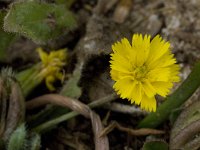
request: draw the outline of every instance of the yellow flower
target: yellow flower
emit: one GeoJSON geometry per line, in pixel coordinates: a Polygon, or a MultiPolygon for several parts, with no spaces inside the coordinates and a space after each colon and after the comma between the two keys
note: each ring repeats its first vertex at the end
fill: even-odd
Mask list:
{"type": "Polygon", "coordinates": [[[39,76],[45,79],[45,82],[48,89],[52,91],[55,90],[54,85],[53,87],[53,82],[57,79],[61,80],[61,82],[64,78],[64,76],[62,68],[65,64],[66,58],[67,56],[66,49],[62,49],[55,51],[51,51],[49,54],[42,50],[42,48],[37,48],[37,50],[39,54],[40,58],[42,62],[41,68],[40,68],[41,70],[38,76],[39,76]]]}
{"type": "Polygon", "coordinates": [[[143,109],[147,111],[156,111],[156,104],[155,95],[157,94],[166,97],[170,91],[173,85],[173,82],[178,82],[180,79],[178,75],[180,70],[179,65],[175,64],[176,60],[170,50],[170,43],[165,41],[158,35],[150,42],[151,35],[145,35],[144,37],[140,34],[134,34],[132,40],[132,46],[126,38],[122,38],[121,42],[117,42],[112,45],[113,52],[111,55],[110,68],[111,66],[111,76],[114,81],[116,81],[113,87],[118,94],[119,94],[121,98],[125,98],[138,105],[143,109]]]}

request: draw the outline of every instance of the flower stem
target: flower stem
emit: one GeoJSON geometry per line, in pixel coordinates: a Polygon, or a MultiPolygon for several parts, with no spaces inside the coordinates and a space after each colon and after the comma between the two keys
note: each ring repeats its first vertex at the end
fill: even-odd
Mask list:
{"type": "Polygon", "coordinates": [[[37,76],[39,72],[38,66],[40,65],[38,64],[36,65],[31,67],[18,73],[16,76],[17,80],[20,82],[23,93],[25,97],[38,85],[40,84],[43,78],[37,76]]]}
{"type": "MultiPolygon", "coordinates": [[[[49,129],[62,122],[70,119],[74,117],[79,115],[79,113],[74,111],[72,111],[59,117],[51,120],[40,125],[32,129],[32,131],[39,132],[44,132],[49,129]]],[[[118,97],[116,94],[111,94],[107,96],[99,99],[88,104],[88,105],[90,108],[94,108],[102,105],[106,103],[110,102],[114,100],[118,97]]]]}
{"type": "Polygon", "coordinates": [[[200,85],[200,60],[194,67],[192,71],[187,78],[173,94],[166,98],[165,102],[159,106],[156,112],[150,114],[141,121],[138,126],[140,128],[146,127],[149,128],[155,128],[166,120],[167,120],[171,112],[175,109],[181,106],[196,90],[200,85]]]}

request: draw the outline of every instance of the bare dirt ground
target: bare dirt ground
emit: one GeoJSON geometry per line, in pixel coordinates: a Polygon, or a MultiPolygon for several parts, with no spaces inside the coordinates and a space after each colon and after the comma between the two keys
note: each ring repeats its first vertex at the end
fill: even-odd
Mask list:
{"type": "MultiPolygon", "coordinates": [[[[183,81],[190,72],[195,62],[200,59],[200,44],[199,40],[200,36],[200,0],[120,0],[109,0],[111,1],[102,0],[98,2],[86,0],[76,1],[70,9],[75,12],[78,18],[79,22],[77,29],[73,32],[69,33],[67,37],[62,37],[54,43],[49,43],[48,47],[55,48],[68,47],[70,56],[66,73],[71,74],[78,65],[80,65],[82,74],[79,83],[82,92],[80,99],[82,102],[87,103],[103,97],[114,92],[112,86],[113,82],[110,78],[109,69],[109,54],[111,51],[111,45],[125,36],[130,40],[134,33],[150,34],[153,36],[159,34],[171,43],[172,50],[177,60],[181,67],[181,77],[183,81]]],[[[169,137],[172,126],[170,121],[164,123],[157,129],[165,131],[165,134],[144,136],[136,136],[131,134],[129,130],[135,129],[137,124],[147,113],[134,106],[129,104],[126,100],[119,100],[101,107],[93,109],[100,117],[103,121],[103,125],[107,127],[114,121],[128,130],[116,129],[107,134],[110,146],[110,150],[137,150],[141,149],[145,141],[156,139],[169,143],[169,137]]],[[[75,149],[80,150],[90,150],[94,149],[93,134],[90,120],[82,116],[78,116],[60,124],[57,127],[42,135],[42,149],[47,150],[71,150],[75,149]]],[[[22,37],[19,41],[9,48],[8,53],[9,56],[7,62],[19,70],[31,65],[38,61],[38,57],[34,50],[37,46],[33,42],[22,37]],[[13,50],[18,49],[18,51],[13,50]]],[[[47,90],[39,90],[45,86],[41,85],[35,90],[41,92],[34,92],[28,97],[31,98],[43,94],[47,90]]],[[[196,101],[200,94],[199,89],[190,99],[184,107],[185,107],[193,101],[196,101]]],[[[34,112],[28,112],[28,116],[34,112]]],[[[175,88],[179,85],[178,83],[175,88]]]]}

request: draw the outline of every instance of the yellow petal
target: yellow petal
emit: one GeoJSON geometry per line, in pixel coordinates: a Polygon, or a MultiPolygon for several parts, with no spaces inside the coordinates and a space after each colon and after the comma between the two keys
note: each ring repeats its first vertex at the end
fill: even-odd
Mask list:
{"type": "Polygon", "coordinates": [[[129,77],[125,77],[125,78],[118,80],[113,86],[113,87],[117,92],[120,96],[120,97],[124,99],[125,98],[129,98],[134,84],[132,79],[129,77]]]}
{"type": "Polygon", "coordinates": [[[148,78],[151,82],[156,81],[161,81],[168,82],[170,77],[170,72],[171,74],[170,69],[171,68],[155,68],[157,69],[150,70],[147,76],[148,76],[148,78]]]}
{"type": "Polygon", "coordinates": [[[142,86],[145,94],[149,97],[151,97],[155,96],[156,92],[154,88],[151,84],[151,83],[148,82],[150,81],[146,81],[144,82],[143,82],[142,86]]]}
{"type": "Polygon", "coordinates": [[[111,69],[110,74],[111,74],[111,78],[115,81],[116,81],[125,77],[126,76],[131,76],[126,73],[121,72],[113,69],[111,69]]]}
{"type": "Polygon", "coordinates": [[[132,40],[132,46],[134,50],[136,53],[136,65],[138,66],[142,66],[146,61],[148,57],[150,48],[150,36],[146,35],[145,35],[143,39],[142,34],[134,34],[132,40]]]}
{"type": "Polygon", "coordinates": [[[112,69],[113,69],[124,72],[129,72],[132,68],[131,64],[130,63],[127,59],[116,53],[117,54],[112,54],[111,57],[111,62],[110,60],[111,65],[110,65],[112,69]]]}
{"type": "Polygon", "coordinates": [[[158,59],[154,61],[149,62],[148,64],[149,68],[153,69],[156,68],[167,67],[171,65],[176,63],[176,58],[175,60],[173,53],[172,55],[169,51],[167,52],[162,56],[158,59]]]}
{"type": "Polygon", "coordinates": [[[156,111],[156,102],[155,97],[153,97],[149,98],[149,97],[145,95],[142,97],[141,104],[141,108],[147,111],[154,112],[156,111]]]}
{"type": "Polygon", "coordinates": [[[128,40],[129,39],[124,38],[120,41],[122,42],[117,42],[112,45],[112,49],[114,53],[117,53],[123,57],[127,58],[131,52],[131,46],[128,40]]]}
{"type": "Polygon", "coordinates": [[[58,49],[60,50],[52,51],[50,52],[49,57],[50,60],[57,59],[59,59],[59,61],[65,61],[67,56],[66,49],[58,49]]]}
{"type": "MultiPolygon", "coordinates": [[[[119,71],[117,71],[113,69],[111,69],[110,74],[111,78],[115,81],[119,80],[120,78],[120,76],[119,71]]],[[[123,76],[122,75],[122,77],[123,77],[123,76]]]]}
{"type": "Polygon", "coordinates": [[[154,36],[154,39],[151,41],[150,48],[149,58],[148,58],[147,62],[151,62],[156,60],[160,58],[162,56],[167,52],[168,52],[170,47],[170,43],[165,41],[166,40],[163,40],[158,34],[155,38],[154,36]]]}
{"type": "Polygon", "coordinates": [[[179,71],[180,73],[180,66],[178,64],[174,64],[169,67],[170,68],[171,76],[170,81],[173,82],[179,82],[180,80],[179,71]]]}
{"type": "Polygon", "coordinates": [[[151,83],[154,88],[156,91],[156,93],[164,97],[166,97],[170,91],[171,87],[172,89],[173,84],[170,82],[155,82],[151,83]]]}
{"type": "Polygon", "coordinates": [[[36,50],[38,53],[40,58],[43,63],[43,64],[47,64],[48,60],[48,54],[41,48],[37,48],[36,50]]]}
{"type": "Polygon", "coordinates": [[[142,87],[141,83],[137,83],[137,85],[135,81],[134,84],[132,91],[131,98],[131,103],[134,103],[138,105],[141,103],[142,95],[143,94],[142,91],[142,87]]]}
{"type": "Polygon", "coordinates": [[[47,87],[50,91],[54,91],[55,89],[54,85],[53,87],[53,82],[55,81],[55,77],[53,76],[48,76],[45,78],[45,82],[47,87]]]}
{"type": "Polygon", "coordinates": [[[65,82],[64,81],[65,76],[63,72],[57,72],[55,76],[55,77],[61,81],[61,82],[65,82]]]}

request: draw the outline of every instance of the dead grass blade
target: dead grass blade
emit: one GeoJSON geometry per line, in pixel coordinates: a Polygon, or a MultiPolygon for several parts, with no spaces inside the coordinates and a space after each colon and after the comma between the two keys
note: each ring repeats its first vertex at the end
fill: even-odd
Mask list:
{"type": "Polygon", "coordinates": [[[86,105],[79,101],[78,100],[67,97],[62,96],[57,94],[48,94],[36,98],[27,102],[26,104],[26,108],[29,109],[31,109],[42,106],[43,105],[51,103],[52,104],[61,106],[69,108],[81,114],[87,118],[90,118],[92,123],[92,129],[93,127],[95,146],[95,150],[109,150],[109,145],[107,136],[100,136],[100,134],[104,128],[101,121],[99,116],[86,105]]]}

